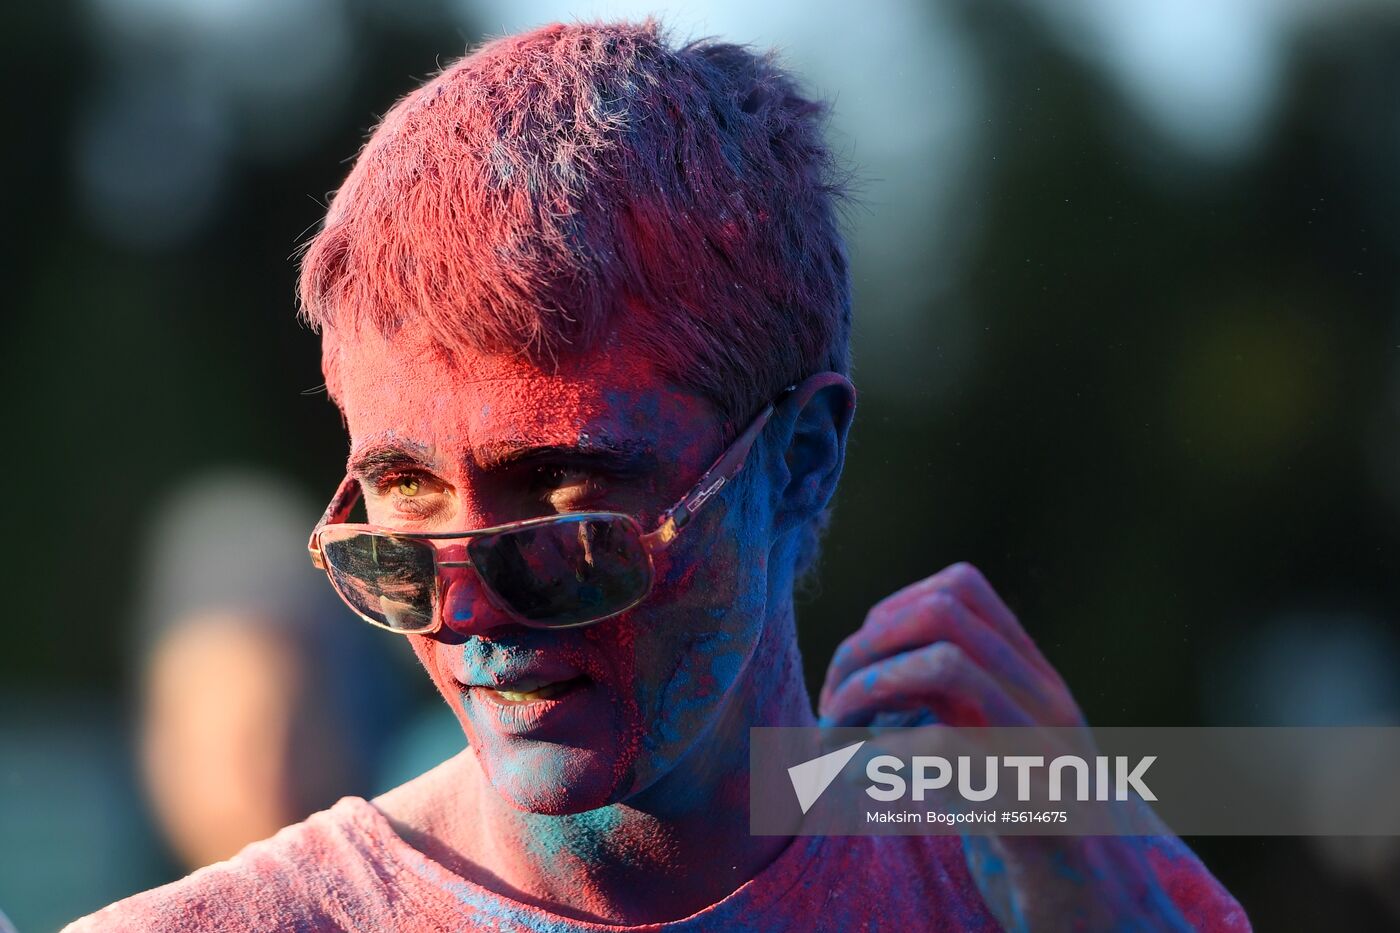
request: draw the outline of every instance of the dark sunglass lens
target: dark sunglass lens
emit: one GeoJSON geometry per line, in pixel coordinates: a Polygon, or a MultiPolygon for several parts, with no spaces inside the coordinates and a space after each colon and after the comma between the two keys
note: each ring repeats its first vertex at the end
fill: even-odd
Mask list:
{"type": "Polygon", "coordinates": [[[341,538],[325,537],[322,541],[323,558],[338,591],[349,604],[363,615],[397,631],[412,632],[428,630],[433,624],[435,575],[434,554],[430,545],[386,535],[357,533],[341,538]]]}
{"type": "Polygon", "coordinates": [[[642,598],[650,581],[650,566],[638,532],[633,524],[620,518],[578,517],[471,539],[467,545],[477,570],[496,595],[525,619],[542,625],[567,626],[592,621],[623,610],[642,598]]]}

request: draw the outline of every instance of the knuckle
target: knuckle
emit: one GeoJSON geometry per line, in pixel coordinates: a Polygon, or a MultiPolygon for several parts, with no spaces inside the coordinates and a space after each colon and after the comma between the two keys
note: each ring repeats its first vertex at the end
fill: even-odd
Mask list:
{"type": "Polygon", "coordinates": [[[976,566],[966,561],[961,561],[952,565],[949,569],[949,574],[952,580],[957,584],[965,586],[972,585],[987,585],[986,578],[976,566]]]}
{"type": "Polygon", "coordinates": [[[911,587],[907,587],[902,590],[898,590],[872,605],[871,610],[865,614],[865,621],[870,622],[874,619],[882,619],[899,612],[899,608],[909,600],[911,587]]]}
{"type": "Polygon", "coordinates": [[[881,619],[887,617],[891,611],[891,601],[896,597],[892,596],[887,596],[876,603],[867,611],[862,627],[871,627],[879,623],[881,619]]]}
{"type": "Polygon", "coordinates": [[[950,589],[938,589],[927,594],[922,601],[924,606],[929,610],[943,614],[954,613],[960,604],[956,595],[950,589]]]}
{"type": "Polygon", "coordinates": [[[965,619],[966,610],[963,604],[953,592],[939,591],[928,595],[920,602],[920,609],[926,626],[939,635],[961,632],[966,628],[965,619]]]}
{"type": "Polygon", "coordinates": [[[896,623],[904,614],[907,607],[907,599],[901,600],[897,598],[899,594],[895,594],[884,599],[874,605],[867,613],[862,628],[880,630],[896,623]]]}
{"type": "Polygon", "coordinates": [[[941,679],[954,678],[966,662],[966,654],[957,644],[947,641],[940,641],[930,645],[925,654],[926,669],[930,677],[941,679]]]}
{"type": "Polygon", "coordinates": [[[891,693],[897,690],[900,683],[899,671],[887,661],[870,668],[852,678],[850,696],[877,701],[885,698],[891,693]]]}

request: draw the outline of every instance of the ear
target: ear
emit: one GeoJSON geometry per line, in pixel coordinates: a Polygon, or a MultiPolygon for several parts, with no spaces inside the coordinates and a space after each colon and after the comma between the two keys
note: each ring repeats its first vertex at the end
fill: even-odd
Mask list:
{"type": "Polygon", "coordinates": [[[780,535],[809,522],[824,510],[834,495],[843,466],[848,433],[855,409],[856,391],[849,379],[839,373],[827,372],[809,377],[779,403],[775,415],[774,449],[783,455],[770,458],[769,475],[773,499],[774,529],[780,535]]]}

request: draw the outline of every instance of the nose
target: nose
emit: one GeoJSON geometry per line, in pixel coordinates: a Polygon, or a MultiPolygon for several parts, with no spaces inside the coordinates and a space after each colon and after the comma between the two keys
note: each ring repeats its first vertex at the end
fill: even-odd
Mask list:
{"type": "Polygon", "coordinates": [[[440,572],[443,576],[443,589],[438,611],[441,615],[443,628],[463,637],[487,634],[496,628],[517,624],[491,601],[473,567],[464,561],[460,566],[443,567],[440,572]]]}

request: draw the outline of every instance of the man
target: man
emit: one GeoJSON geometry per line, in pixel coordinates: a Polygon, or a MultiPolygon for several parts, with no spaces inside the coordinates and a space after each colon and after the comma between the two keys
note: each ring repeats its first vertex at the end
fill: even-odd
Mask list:
{"type": "MultiPolygon", "coordinates": [[[[855,400],[849,372],[850,280],[834,210],[841,191],[819,131],[822,112],[769,57],[711,41],[673,49],[653,22],[551,26],[489,43],[399,101],[369,140],[304,257],[300,290],[306,316],[322,331],[326,382],[350,433],[348,475],[311,540],[312,556],[356,614],[407,639],[466,732],[471,749],[371,803],[354,797],[185,880],[114,905],[73,927],[573,930],[868,929],[1246,929],[1241,910],[1177,839],[1001,840],[965,851],[958,837],[767,837],[748,833],[748,730],[755,725],[815,725],[796,642],[793,585],[811,566],[842,467],[855,400]]],[[[945,723],[1075,725],[1082,719],[1067,689],[984,579],[969,565],[954,565],[884,600],[836,655],[819,707],[827,722],[868,723],[877,715],[925,708],[945,723]]]]}

